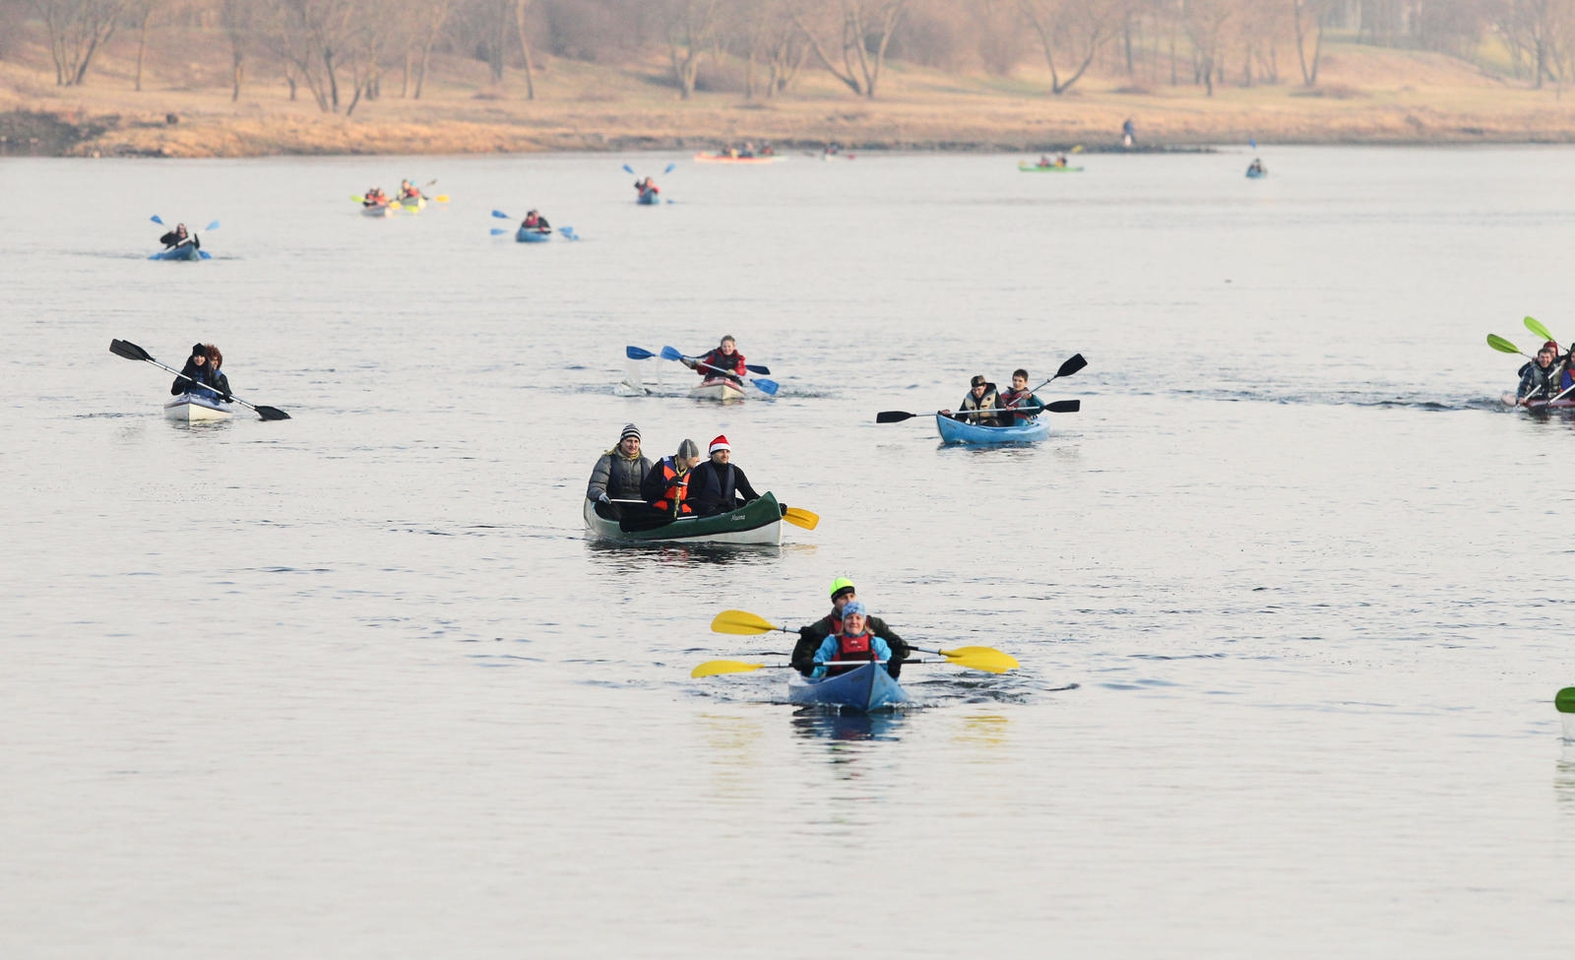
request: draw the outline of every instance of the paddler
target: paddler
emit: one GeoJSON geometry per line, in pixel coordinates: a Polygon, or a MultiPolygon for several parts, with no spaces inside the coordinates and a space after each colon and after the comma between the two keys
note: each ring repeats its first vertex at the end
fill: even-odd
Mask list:
{"type": "Polygon", "coordinates": [[[1520,368],[1521,380],[1516,393],[1516,405],[1522,405],[1537,399],[1550,400],[1559,392],[1557,386],[1560,380],[1559,370],[1554,363],[1557,353],[1557,344],[1549,340],[1539,350],[1534,360],[1520,368]]]}
{"type": "Polygon", "coordinates": [[[587,488],[587,498],[598,503],[597,514],[609,519],[621,519],[626,507],[639,505],[613,503],[612,500],[642,500],[642,482],[652,469],[652,462],[641,453],[641,433],[637,425],[630,423],[624,426],[618,443],[600,457],[595,466],[587,488]]]}
{"type": "Polygon", "coordinates": [[[641,180],[637,180],[634,185],[638,195],[642,197],[648,193],[659,195],[660,191],[650,176],[646,176],[641,180]]]}
{"type": "Polygon", "coordinates": [[[368,207],[382,206],[388,203],[386,196],[380,187],[368,188],[363,199],[363,206],[368,207]]]}
{"type": "Polygon", "coordinates": [[[537,210],[531,209],[521,223],[521,228],[543,233],[551,233],[550,224],[547,219],[539,214],[537,210]]]}
{"type": "Polygon", "coordinates": [[[987,426],[1001,426],[996,414],[971,413],[967,411],[992,410],[1000,407],[997,386],[982,375],[975,375],[971,380],[970,390],[963,400],[957,413],[953,414],[951,410],[942,410],[942,414],[964,422],[987,426]]]}
{"type": "Polygon", "coordinates": [[[862,602],[850,601],[843,609],[840,629],[835,635],[827,636],[813,655],[813,663],[819,665],[834,661],[843,665],[813,667],[809,676],[816,678],[847,672],[857,668],[849,662],[862,661],[880,661],[895,679],[894,654],[888,641],[871,628],[862,602]]]}
{"type": "Polygon", "coordinates": [[[735,338],[730,334],[722,337],[718,347],[696,360],[686,360],[681,361],[705,378],[724,376],[740,384],[747,371],[744,356],[738,352],[735,338]]]}
{"type": "Polygon", "coordinates": [[[422,196],[420,190],[407,179],[401,181],[399,196],[400,201],[408,199],[418,199],[422,196]]]}
{"type": "Polygon", "coordinates": [[[210,348],[216,353],[216,349],[202,343],[193,344],[191,353],[180,374],[173,382],[170,391],[171,395],[178,396],[189,393],[210,399],[228,399],[229,393],[227,379],[221,386],[215,376],[217,368],[210,361],[210,348]]]}
{"type": "Polygon", "coordinates": [[[679,444],[677,452],[674,456],[664,458],[653,466],[644,479],[641,486],[642,495],[651,508],[672,518],[693,515],[693,510],[687,500],[693,471],[701,459],[697,445],[692,439],[685,439],[679,444]]]}
{"type": "Polygon", "coordinates": [[[741,469],[731,463],[731,447],[726,435],[719,435],[711,441],[708,449],[709,459],[694,470],[689,482],[689,502],[696,516],[710,516],[728,512],[760,498],[741,469]]]}
{"type": "Polygon", "coordinates": [[[200,239],[194,236],[189,235],[187,228],[184,223],[178,223],[174,229],[161,236],[158,240],[168,249],[176,248],[190,242],[194,248],[200,249],[200,239]]]}
{"type": "MultiPolygon", "coordinates": [[[[838,577],[831,584],[830,593],[832,612],[813,624],[799,628],[799,638],[790,659],[791,666],[807,675],[814,669],[815,653],[827,638],[842,632],[844,628],[844,615],[849,604],[857,602],[856,588],[850,579],[838,577]]],[[[869,616],[866,611],[867,628],[887,642],[892,652],[887,672],[895,679],[899,676],[902,662],[911,653],[911,648],[878,617],[869,616]]]]}
{"type": "Polygon", "coordinates": [[[1027,389],[1028,375],[1026,369],[1020,368],[1012,372],[1012,388],[1000,393],[997,399],[1001,407],[1025,411],[1001,414],[999,415],[1003,424],[1009,426],[1028,423],[1043,410],[1044,403],[1027,389]]]}

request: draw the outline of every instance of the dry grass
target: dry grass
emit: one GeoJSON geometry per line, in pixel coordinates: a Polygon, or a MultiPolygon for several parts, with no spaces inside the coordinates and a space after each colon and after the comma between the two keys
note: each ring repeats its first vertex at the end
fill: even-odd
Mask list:
{"type": "Polygon", "coordinates": [[[1027,69],[1010,79],[938,73],[894,63],[875,102],[855,98],[826,74],[809,73],[787,97],[746,101],[735,93],[703,93],[681,102],[665,83],[662,60],[618,68],[545,58],[536,101],[525,101],[522,78],[514,74],[495,86],[479,62],[442,59],[421,101],[401,98],[399,74],[384,76],[384,98],[359,105],[353,118],[319,112],[311,99],[288,101],[284,84],[273,75],[245,85],[239,102],[230,102],[224,41],[172,32],[155,34],[141,94],[131,90],[132,41],[117,38],[83,88],[58,88],[36,36],[19,45],[19,59],[0,64],[0,109],[56,114],[73,124],[108,128],[60,148],[80,155],[207,156],[369,153],[468,153],[508,151],[694,148],[750,138],[805,145],[834,140],[861,148],[1037,150],[1080,143],[1092,149],[1115,144],[1124,118],[1135,118],[1141,143],[1183,146],[1241,141],[1322,143],[1575,142],[1575,100],[1487,75],[1474,65],[1440,55],[1336,44],[1330,47],[1316,89],[1288,83],[1250,88],[1223,85],[1211,99],[1201,88],[1125,77],[1088,78],[1066,97],[1049,96],[1047,79],[1027,69]]]}

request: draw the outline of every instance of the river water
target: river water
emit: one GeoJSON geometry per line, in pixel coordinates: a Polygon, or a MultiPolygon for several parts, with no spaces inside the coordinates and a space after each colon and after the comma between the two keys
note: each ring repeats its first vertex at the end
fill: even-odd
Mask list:
{"type": "Polygon", "coordinates": [[[1244,179],[1249,154],[1087,157],[1083,174],[1020,175],[1008,156],[876,156],[732,168],[659,155],[166,161],[3,160],[0,502],[0,592],[6,607],[0,691],[0,954],[9,957],[757,956],[1563,957],[1575,928],[1575,759],[1550,700],[1575,678],[1569,646],[1571,503],[1560,480],[1575,422],[1502,410],[1519,361],[1485,347],[1490,330],[1534,351],[1526,314],[1575,339],[1566,278],[1575,211],[1570,148],[1265,149],[1269,180],[1244,179]],[[616,549],[586,541],[579,512],[588,471],[632,420],[654,455],[725,432],[754,485],[823,518],[764,550],[616,549]],[[698,661],[787,648],[791,639],[711,634],[715,613],[741,607],[793,628],[818,616],[838,575],[912,644],[997,646],[1023,663],[1005,677],[915,665],[903,674],[917,707],[873,720],[802,713],[787,704],[782,670],[690,680],[698,661]],[[1077,351],[1090,366],[1043,393],[1084,403],[1035,448],[942,449],[927,418],[876,426],[876,411],[954,406],[977,371],[1003,382],[1021,364],[1039,381],[1077,351]],[[235,393],[293,416],[186,428],[160,418],[170,376],[107,352],[117,336],[178,367],[194,339],[219,343],[235,393]],[[725,409],[682,398],[689,371],[646,360],[650,397],[622,389],[625,344],[700,353],[725,332],[783,388],[725,409]],[[417,217],[366,220],[347,197],[406,175],[452,197],[417,217]],[[200,225],[211,262],[153,264],[154,215],[200,225]],[[532,247],[488,234],[532,205],[585,239],[532,247]],[[672,204],[637,208],[623,161],[656,176],[672,204]]]}

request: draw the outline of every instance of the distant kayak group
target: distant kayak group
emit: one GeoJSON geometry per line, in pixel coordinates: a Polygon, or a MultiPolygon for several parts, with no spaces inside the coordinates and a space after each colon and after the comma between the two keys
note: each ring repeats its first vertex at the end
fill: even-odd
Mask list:
{"type": "Polygon", "coordinates": [[[1575,407],[1575,362],[1575,341],[1568,350],[1562,349],[1549,330],[1533,317],[1527,316],[1523,321],[1527,329],[1545,340],[1534,355],[1523,354],[1511,341],[1491,333],[1486,339],[1490,347],[1501,352],[1527,356],[1529,361],[1518,369],[1519,380],[1516,391],[1502,395],[1502,402],[1509,406],[1531,409],[1564,409],[1575,407]]]}

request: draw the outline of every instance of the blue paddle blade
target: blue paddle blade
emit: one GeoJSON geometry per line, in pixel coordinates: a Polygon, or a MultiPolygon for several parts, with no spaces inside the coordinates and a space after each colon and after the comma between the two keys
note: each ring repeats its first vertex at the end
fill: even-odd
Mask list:
{"type": "Polygon", "coordinates": [[[211,254],[206,251],[199,251],[199,255],[201,259],[206,260],[212,260],[211,254]]]}
{"type": "Polygon", "coordinates": [[[513,233],[514,231],[502,228],[493,228],[489,231],[491,235],[495,236],[513,233]]]}
{"type": "Polygon", "coordinates": [[[1257,150],[1257,145],[1255,139],[1256,138],[1250,137],[1249,142],[1252,149],[1257,150]]]}
{"type": "Polygon", "coordinates": [[[779,389],[779,385],[775,382],[771,380],[762,378],[756,378],[751,381],[753,385],[767,395],[775,395],[779,389]]]}
{"type": "Polygon", "coordinates": [[[577,241],[581,239],[574,231],[574,229],[570,226],[559,227],[558,232],[566,238],[572,241],[577,241]]]}
{"type": "Polygon", "coordinates": [[[768,375],[770,372],[769,368],[763,365],[746,364],[746,369],[751,372],[763,375],[768,375]]]}
{"type": "Polygon", "coordinates": [[[502,211],[494,209],[491,213],[491,217],[509,220],[514,219],[502,211]]]}
{"type": "Polygon", "coordinates": [[[627,164],[623,164],[622,168],[625,172],[631,175],[635,175],[635,171],[627,164]]]}
{"type": "Polygon", "coordinates": [[[153,222],[160,225],[164,225],[164,221],[158,215],[154,215],[149,218],[153,222]]]}
{"type": "Polygon", "coordinates": [[[204,229],[209,231],[218,229],[221,225],[219,221],[216,220],[209,223],[204,229]]]}
{"type": "Polygon", "coordinates": [[[676,167],[677,163],[669,163],[664,170],[664,175],[671,173],[676,167]]]}
{"type": "Polygon", "coordinates": [[[635,346],[626,346],[626,357],[633,360],[640,360],[652,358],[657,355],[649,351],[635,346]]]}
{"type": "Polygon", "coordinates": [[[674,361],[682,360],[684,357],[677,349],[671,346],[664,346],[661,351],[660,356],[664,359],[674,361]]]}

